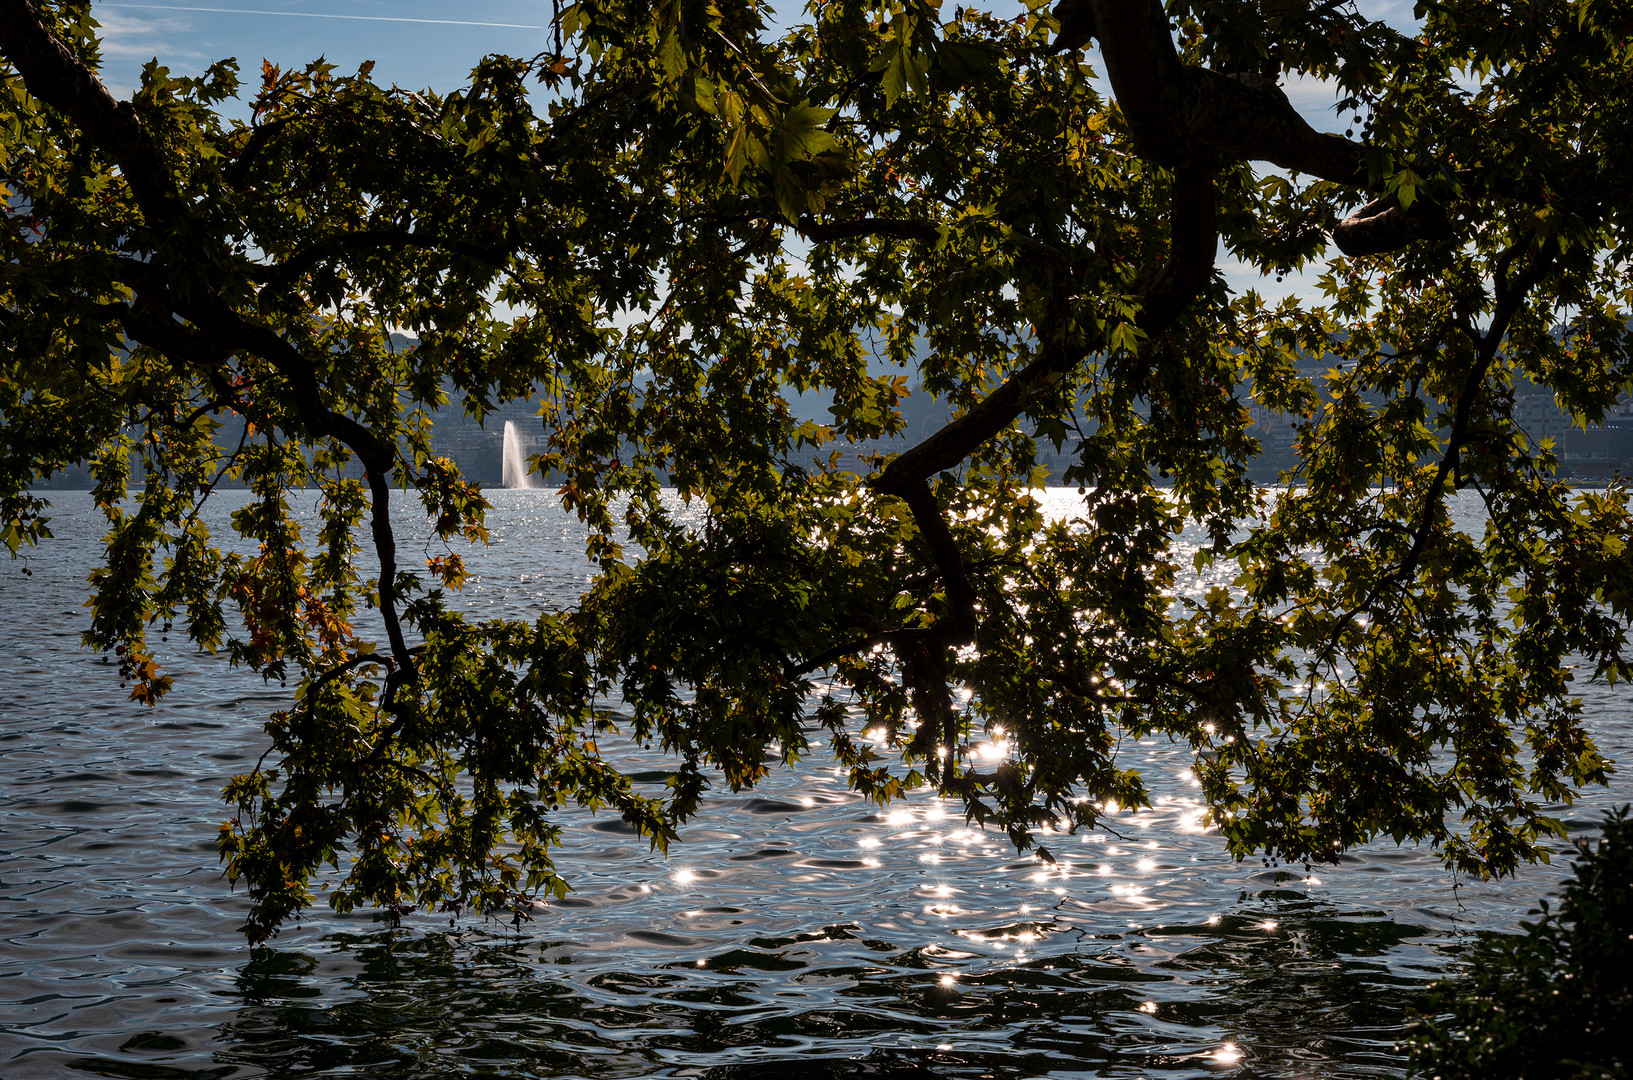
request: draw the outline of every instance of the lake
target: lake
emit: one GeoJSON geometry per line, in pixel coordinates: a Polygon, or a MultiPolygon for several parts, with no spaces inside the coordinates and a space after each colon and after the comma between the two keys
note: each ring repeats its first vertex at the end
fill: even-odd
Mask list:
{"type": "MultiPolygon", "coordinates": [[[[1428,851],[1378,843],[1317,871],[1231,861],[1215,834],[1200,830],[1189,748],[1151,741],[1123,750],[1153,783],[1154,809],[1117,817],[1114,830],[1050,839],[1057,867],[1017,854],[1001,833],[971,831],[957,810],[922,795],[882,810],[853,796],[819,753],[749,793],[715,792],[665,859],[606,815],[567,814],[558,868],[577,890],[521,926],[412,916],[395,932],[365,912],[341,919],[322,909],[263,948],[249,949],[237,931],[248,904],[221,879],[214,843],[222,785],[260,756],[265,715],[288,704],[291,692],[182,649],[164,658],[178,688],[154,711],[127,702],[114,666],[82,648],[84,578],[99,553],[102,522],[85,494],[52,492],[54,537],[0,576],[0,1077],[661,1077],[760,1078],[1119,1076],[1345,1077],[1402,1074],[1396,1043],[1406,1014],[1477,930],[1511,930],[1564,875],[1562,863],[1495,884],[1454,880],[1428,851]]],[[[475,612],[514,614],[570,603],[588,579],[581,526],[540,491],[491,491],[493,545],[468,557],[474,576],[463,600],[475,612]]],[[[1580,683],[1602,751],[1624,762],[1633,748],[1627,691],[1580,683]]],[[[1593,832],[1603,810],[1629,793],[1622,777],[1561,813],[1574,832],[1593,832]]],[[[245,493],[220,492],[208,514],[219,525],[245,493]]],[[[630,751],[627,772],[664,769],[658,754],[630,751]]],[[[1073,495],[1062,488],[1047,498],[1065,509],[1073,495]]]]}

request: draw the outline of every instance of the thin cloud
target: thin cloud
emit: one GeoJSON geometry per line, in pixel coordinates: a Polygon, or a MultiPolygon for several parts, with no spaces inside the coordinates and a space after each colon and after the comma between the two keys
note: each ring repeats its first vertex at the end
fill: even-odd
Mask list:
{"type": "Polygon", "coordinates": [[[96,12],[103,63],[98,74],[109,91],[117,98],[129,97],[138,86],[140,65],[151,58],[162,57],[168,64],[200,62],[205,58],[202,53],[179,44],[193,29],[188,20],[165,16],[133,16],[104,11],[99,8],[96,12]]]}
{"type": "Polygon", "coordinates": [[[1336,80],[1321,79],[1301,72],[1292,72],[1282,75],[1281,88],[1293,106],[1311,126],[1320,131],[1330,131],[1334,128],[1341,88],[1336,80]]]}
{"type": "Polygon", "coordinates": [[[245,15],[378,22],[516,29],[548,30],[546,25],[465,20],[378,16],[275,10],[131,3],[104,3],[99,8],[119,8],[198,13],[245,15]]]}
{"type": "Polygon", "coordinates": [[[111,13],[103,15],[101,9],[112,5],[99,5],[96,17],[100,27],[101,51],[105,57],[124,58],[136,57],[143,58],[159,55],[195,58],[198,54],[177,49],[172,42],[174,36],[192,29],[188,21],[166,17],[150,18],[134,17],[111,13]]]}

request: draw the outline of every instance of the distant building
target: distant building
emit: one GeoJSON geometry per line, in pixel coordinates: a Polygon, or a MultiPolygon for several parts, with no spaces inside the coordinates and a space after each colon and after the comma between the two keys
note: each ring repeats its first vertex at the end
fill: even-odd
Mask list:
{"type": "Polygon", "coordinates": [[[1601,423],[1583,430],[1557,403],[1553,395],[1534,387],[1527,387],[1533,392],[1516,395],[1513,413],[1516,424],[1524,431],[1535,447],[1550,439],[1558,464],[1558,474],[1565,477],[1588,479],[1607,479],[1616,474],[1633,475],[1633,398],[1620,400],[1601,423]]]}

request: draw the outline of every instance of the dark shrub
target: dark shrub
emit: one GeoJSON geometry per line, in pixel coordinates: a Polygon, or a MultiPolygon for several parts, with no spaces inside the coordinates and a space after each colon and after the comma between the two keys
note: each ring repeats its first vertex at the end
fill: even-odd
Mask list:
{"type": "Polygon", "coordinates": [[[1633,822],[1626,807],[1608,814],[1598,846],[1586,840],[1578,841],[1579,854],[1556,910],[1545,904],[1517,935],[1487,935],[1473,948],[1467,974],[1440,985],[1432,1004],[1439,1017],[1421,1022],[1410,1036],[1411,1057],[1416,1075],[1437,1080],[1516,1078],[1551,1080],[1626,1077],[1633,1057],[1633,822]]]}

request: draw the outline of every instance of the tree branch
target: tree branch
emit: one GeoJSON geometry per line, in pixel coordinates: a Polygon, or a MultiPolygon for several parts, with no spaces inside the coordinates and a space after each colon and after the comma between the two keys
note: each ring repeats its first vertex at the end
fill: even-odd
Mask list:
{"type": "Polygon", "coordinates": [[[48,30],[31,0],[0,0],[0,54],[16,67],[30,93],[74,122],[95,145],[114,157],[150,225],[187,217],[187,207],[176,193],[163,152],[143,126],[132,103],[115,100],[89,68],[48,30]]]}
{"type": "Polygon", "coordinates": [[[920,725],[909,745],[910,750],[923,754],[926,760],[926,776],[943,789],[955,766],[957,738],[957,715],[949,688],[951,673],[947,663],[945,647],[939,643],[929,644],[915,639],[896,644],[896,651],[902,662],[903,677],[920,725]]]}
{"type": "Polygon", "coordinates": [[[1306,123],[1273,80],[1256,74],[1226,74],[1182,64],[1174,45],[1168,17],[1160,0],[1086,0],[1112,89],[1140,155],[1170,169],[1186,162],[1201,146],[1230,158],[1262,161],[1348,186],[1364,187],[1368,180],[1364,160],[1365,146],[1339,136],[1317,132],[1306,123]]]}
{"type": "Polygon", "coordinates": [[[817,242],[828,242],[865,236],[886,236],[899,239],[935,241],[941,237],[939,227],[933,222],[914,219],[862,218],[830,223],[819,222],[809,214],[800,215],[797,227],[802,234],[817,242]]]}
{"type": "Polygon", "coordinates": [[[1174,169],[1170,198],[1170,252],[1168,260],[1146,291],[1138,324],[1148,335],[1155,336],[1166,330],[1201,292],[1211,279],[1218,250],[1213,155],[1203,151],[1174,169]]]}
{"type": "Polygon", "coordinates": [[[1448,442],[1423,505],[1411,548],[1391,578],[1405,583],[1414,573],[1432,530],[1432,509],[1440,500],[1448,474],[1458,463],[1462,447],[1466,445],[1474,400],[1513,318],[1523,303],[1525,295],[1545,276],[1557,252],[1557,245],[1550,240],[1528,267],[1510,281],[1505,279],[1508,267],[1529,242],[1529,237],[1513,246],[1498,259],[1492,289],[1496,302],[1487,332],[1479,337],[1475,362],[1466,376],[1457,403],[1448,442]]]}
{"type": "MultiPolygon", "coordinates": [[[[371,492],[371,528],[380,565],[379,600],[388,640],[402,678],[414,669],[396,610],[394,537],[389,520],[389,475],[395,466],[396,448],[360,422],[326,407],[315,369],[298,350],[272,329],[247,319],[212,290],[196,292],[181,304],[158,264],[131,273],[141,283],[123,324],[133,337],[198,365],[222,389],[221,365],[233,352],[250,352],[271,362],[294,387],[293,402],[306,434],[337,439],[349,446],[364,464],[371,492]],[[192,328],[177,323],[174,315],[189,321],[192,328]]],[[[184,227],[192,217],[190,209],[177,195],[165,154],[142,125],[131,103],[114,100],[92,71],[48,30],[31,0],[0,0],[0,54],[16,66],[30,92],[74,122],[93,145],[114,157],[151,227],[166,230],[184,227]]]]}
{"type": "Polygon", "coordinates": [[[1318,132],[1299,115],[1274,79],[1251,73],[1224,74],[1203,68],[1187,67],[1184,71],[1185,95],[1181,105],[1180,125],[1187,138],[1227,158],[1266,162],[1296,172],[1357,189],[1370,187],[1364,144],[1333,134],[1318,132]]]}
{"type": "Polygon", "coordinates": [[[326,260],[353,253],[375,249],[416,247],[424,249],[440,249],[494,266],[503,266],[510,252],[503,248],[455,240],[430,240],[404,228],[391,228],[359,231],[327,237],[306,245],[288,257],[265,269],[260,278],[265,285],[276,288],[289,285],[326,260]]]}
{"type": "Polygon", "coordinates": [[[352,449],[363,463],[371,494],[371,532],[380,566],[379,603],[389,642],[401,678],[412,678],[415,666],[402,631],[396,607],[396,553],[394,535],[389,518],[389,476],[396,464],[396,447],[360,422],[325,405],[315,368],[294,346],[268,327],[249,321],[218,297],[209,294],[197,309],[177,309],[218,340],[233,343],[232,351],[249,351],[273,364],[292,385],[294,392],[291,396],[307,434],[337,439],[352,449]]]}
{"type": "MultiPolygon", "coordinates": [[[[872,485],[878,491],[906,498],[913,485],[954,466],[1023,413],[1034,392],[1081,362],[1092,349],[1085,343],[1066,344],[1047,340],[1037,357],[964,414],[891,461],[872,485]]],[[[1151,337],[1166,331],[1210,280],[1218,247],[1211,156],[1203,154],[1176,168],[1171,195],[1171,222],[1170,257],[1147,290],[1138,325],[1151,337]]]]}
{"type": "Polygon", "coordinates": [[[947,591],[947,618],[937,624],[938,636],[945,645],[968,644],[974,637],[976,622],[976,598],[961,554],[948,526],[942,511],[924,480],[908,486],[902,494],[927,545],[947,591]]]}
{"type": "Polygon", "coordinates": [[[1353,257],[1383,253],[1396,250],[1420,239],[1443,239],[1451,234],[1450,221],[1432,205],[1419,200],[1410,210],[1403,210],[1394,195],[1371,200],[1332,229],[1332,239],[1344,254],[1353,257]]]}
{"type": "Polygon", "coordinates": [[[1550,240],[1537,253],[1531,264],[1509,281],[1504,278],[1513,260],[1531,243],[1528,236],[1505,251],[1496,262],[1493,286],[1495,305],[1486,334],[1477,336],[1476,360],[1467,373],[1457,401],[1447,445],[1419,508],[1410,546],[1398,565],[1370,588],[1363,600],[1336,619],[1333,632],[1317,655],[1329,657],[1345,627],[1357,614],[1369,610],[1388,585],[1407,583],[1418,567],[1433,530],[1433,510],[1440,504],[1447,477],[1458,464],[1462,448],[1467,443],[1474,399],[1513,319],[1523,305],[1526,294],[1545,277],[1558,253],[1557,242],[1550,240]]]}

